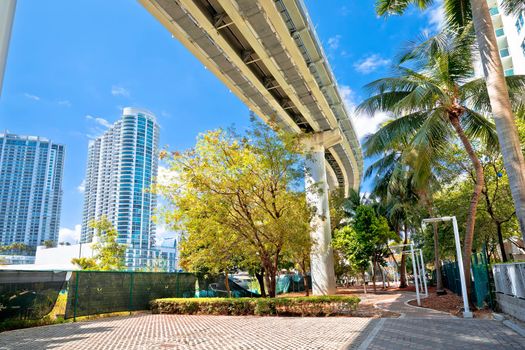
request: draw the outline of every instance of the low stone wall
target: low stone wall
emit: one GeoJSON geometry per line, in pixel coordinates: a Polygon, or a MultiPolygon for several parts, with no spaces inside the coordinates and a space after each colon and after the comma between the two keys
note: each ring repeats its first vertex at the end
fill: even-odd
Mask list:
{"type": "Polygon", "coordinates": [[[499,307],[503,312],[516,318],[524,322],[525,322],[525,299],[520,298],[499,293],[496,293],[497,302],[499,307]]]}

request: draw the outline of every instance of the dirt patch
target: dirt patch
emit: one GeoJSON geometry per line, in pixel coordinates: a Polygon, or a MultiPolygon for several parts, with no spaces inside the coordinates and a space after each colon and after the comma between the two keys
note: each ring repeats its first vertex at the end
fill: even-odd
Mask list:
{"type": "MultiPolygon", "coordinates": [[[[421,307],[432,309],[449,313],[455,316],[461,316],[463,307],[463,298],[446,289],[447,295],[439,295],[435,292],[435,288],[429,288],[429,298],[421,298],[421,307]]],[[[492,319],[492,311],[488,309],[483,309],[479,310],[474,310],[473,313],[475,318],[486,319],[492,319]]],[[[416,300],[409,301],[409,305],[418,306],[416,300]]]]}

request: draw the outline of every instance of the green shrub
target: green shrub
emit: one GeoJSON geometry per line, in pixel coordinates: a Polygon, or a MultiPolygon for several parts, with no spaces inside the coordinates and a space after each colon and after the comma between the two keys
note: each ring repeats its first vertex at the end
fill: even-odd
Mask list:
{"type": "Polygon", "coordinates": [[[314,297],[280,298],[199,298],[192,299],[184,298],[174,298],[158,299],[151,302],[152,313],[177,314],[234,315],[250,315],[269,316],[273,315],[286,316],[317,316],[350,315],[355,311],[360,300],[356,297],[352,296],[314,296],[314,297]]]}

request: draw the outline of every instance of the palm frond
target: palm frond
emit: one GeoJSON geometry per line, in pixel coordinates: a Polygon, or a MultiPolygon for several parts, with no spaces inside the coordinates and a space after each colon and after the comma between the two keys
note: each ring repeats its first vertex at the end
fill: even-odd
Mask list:
{"type": "Polygon", "coordinates": [[[369,157],[379,155],[390,148],[395,144],[402,143],[416,133],[427,117],[427,112],[417,112],[402,116],[389,122],[384,125],[375,133],[367,137],[363,143],[364,153],[366,157],[369,157]]]}
{"type": "Polygon", "coordinates": [[[486,147],[491,150],[498,149],[499,145],[498,138],[495,126],[493,122],[486,117],[481,114],[474,111],[468,108],[463,114],[460,119],[463,128],[467,136],[472,139],[477,139],[481,140],[486,147]]]}
{"type": "Polygon", "coordinates": [[[376,13],[381,16],[390,15],[394,14],[397,15],[403,14],[407,8],[411,5],[415,5],[421,9],[426,9],[434,3],[434,0],[377,0],[375,5],[376,9],[376,13]]]}
{"type": "Polygon", "coordinates": [[[525,0],[503,0],[501,4],[503,10],[506,15],[510,15],[519,16],[524,10],[525,12],[525,0]]]}
{"type": "Polygon", "coordinates": [[[444,0],[444,9],[446,22],[446,26],[450,28],[461,29],[466,27],[470,23],[472,19],[472,15],[470,3],[470,0],[444,0]]]}

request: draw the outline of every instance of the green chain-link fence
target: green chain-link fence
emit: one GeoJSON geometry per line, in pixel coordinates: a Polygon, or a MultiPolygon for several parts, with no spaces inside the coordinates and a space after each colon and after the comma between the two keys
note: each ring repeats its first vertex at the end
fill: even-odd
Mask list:
{"type": "Polygon", "coordinates": [[[22,271],[0,270],[0,320],[15,319],[38,319],[42,318],[52,310],[61,291],[65,289],[68,272],[40,271],[22,271]]]}
{"type": "Polygon", "coordinates": [[[185,297],[190,298],[195,296],[195,290],[196,275],[189,273],[164,273],[128,272],[81,271],[75,271],[69,282],[68,294],[65,317],[67,318],[97,314],[125,311],[144,310],[149,308],[149,303],[152,299],[167,297],[185,297]]]}

